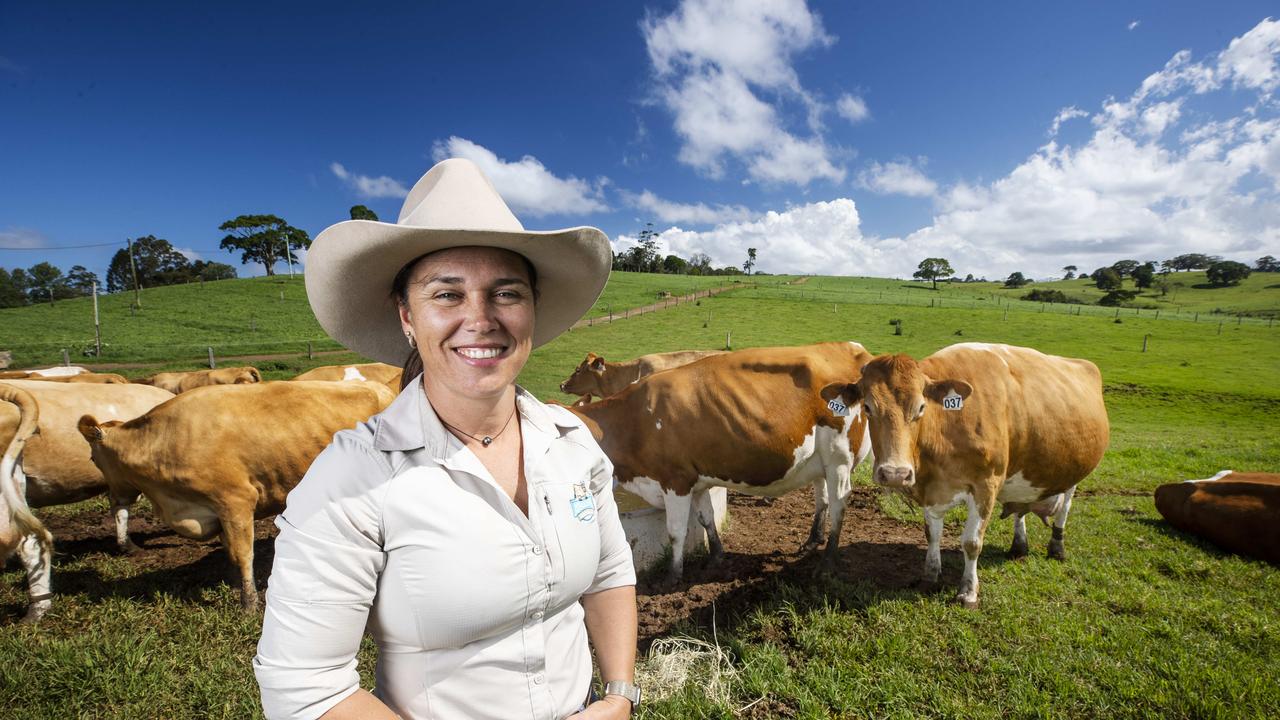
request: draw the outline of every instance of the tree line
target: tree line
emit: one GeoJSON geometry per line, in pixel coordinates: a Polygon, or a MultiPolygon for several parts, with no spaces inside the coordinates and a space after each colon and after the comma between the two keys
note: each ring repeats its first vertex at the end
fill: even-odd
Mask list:
{"type": "Polygon", "coordinates": [[[757,272],[753,273],[757,258],[757,248],[748,248],[747,258],[740,269],[734,266],[713,267],[711,257],[705,253],[697,252],[687,259],[674,254],[662,256],[657,247],[657,240],[661,233],[653,230],[652,223],[647,223],[645,229],[640,231],[636,245],[620,253],[613,253],[612,269],[618,271],[694,275],[736,275],[767,274],[757,272]]]}

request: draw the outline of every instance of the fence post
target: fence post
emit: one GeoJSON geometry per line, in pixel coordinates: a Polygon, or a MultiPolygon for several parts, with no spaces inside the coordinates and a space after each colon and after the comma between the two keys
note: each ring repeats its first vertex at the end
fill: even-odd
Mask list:
{"type": "Polygon", "coordinates": [[[208,354],[208,364],[210,369],[216,369],[216,365],[213,350],[211,346],[207,348],[208,354]]]}
{"type": "Polygon", "coordinates": [[[1222,330],[1223,321],[1220,320],[1219,327],[1218,325],[1217,335],[1220,335],[1222,330]]]}
{"type": "Polygon", "coordinates": [[[1196,312],[1194,317],[1193,322],[1198,323],[1198,318],[1199,314],[1200,313],[1196,312]]]}
{"type": "Polygon", "coordinates": [[[1148,343],[1148,339],[1151,335],[1149,334],[1144,335],[1142,351],[1143,353],[1147,352],[1148,343]]]}
{"type": "Polygon", "coordinates": [[[64,347],[61,351],[63,360],[63,366],[70,366],[68,350],[64,347]]]}
{"type": "Polygon", "coordinates": [[[1157,309],[1155,315],[1154,319],[1158,320],[1159,318],[1160,313],[1160,309],[1157,309]]]}
{"type": "Polygon", "coordinates": [[[313,342],[308,340],[307,345],[307,355],[309,360],[314,359],[313,342]]]}
{"type": "Polygon", "coordinates": [[[1118,306],[1117,308],[1115,318],[1118,319],[1119,317],[1120,312],[1120,308],[1118,306]]]}
{"type": "Polygon", "coordinates": [[[728,330],[726,336],[725,349],[726,351],[731,350],[731,330],[728,330]]]}
{"type": "Polygon", "coordinates": [[[1238,326],[1242,324],[1243,316],[1244,315],[1238,315],[1238,326]]]}
{"type": "Polygon", "coordinates": [[[1004,312],[1003,320],[1007,322],[1008,308],[1006,305],[1004,312]]]}

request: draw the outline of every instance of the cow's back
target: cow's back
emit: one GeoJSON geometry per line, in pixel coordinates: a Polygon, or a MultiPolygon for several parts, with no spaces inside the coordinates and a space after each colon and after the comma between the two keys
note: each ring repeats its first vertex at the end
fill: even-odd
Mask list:
{"type": "Polygon", "coordinates": [[[1181,531],[1199,536],[1228,551],[1262,559],[1280,566],[1280,476],[1267,474],[1233,473],[1219,479],[1165,484],[1158,487],[1153,495],[1157,510],[1171,525],[1181,531]]]}
{"type": "Polygon", "coordinates": [[[1045,354],[1033,349],[1015,346],[966,343],[947,347],[921,362],[922,371],[933,380],[956,379],[969,383],[974,391],[961,410],[949,411],[936,406],[933,412],[945,413],[949,425],[957,429],[950,437],[974,457],[1007,457],[1006,475],[1020,474],[1037,487],[1063,490],[1076,484],[1097,466],[1109,442],[1109,429],[1099,369],[1089,361],[1045,354]]]}
{"type": "Polygon", "coordinates": [[[92,414],[103,420],[130,420],[173,398],[173,393],[150,386],[126,384],[77,384],[53,383],[36,380],[6,380],[1,382],[23,388],[36,399],[40,414],[37,434],[26,443],[23,459],[24,472],[28,476],[27,497],[29,505],[36,507],[73,502],[98,494],[106,489],[102,474],[90,458],[90,447],[75,426],[81,415],[92,414]]]}
{"type": "MultiPolygon", "coordinates": [[[[630,445],[617,457],[633,458],[650,466],[636,473],[694,482],[699,475],[763,486],[782,477],[797,460],[797,452],[818,424],[839,429],[846,418],[834,416],[819,393],[829,383],[845,382],[871,355],[854,343],[826,343],[810,346],[751,349],[709,356],[687,365],[656,373],[629,387],[611,400],[623,407],[617,417],[629,417],[636,427],[616,432],[607,442],[630,445]]],[[[620,466],[619,478],[635,470],[620,466]]]]}

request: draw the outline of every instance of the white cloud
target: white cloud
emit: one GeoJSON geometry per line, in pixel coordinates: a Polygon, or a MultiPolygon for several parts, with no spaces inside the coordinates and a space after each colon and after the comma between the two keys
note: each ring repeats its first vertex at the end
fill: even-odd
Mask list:
{"type": "Polygon", "coordinates": [[[475,162],[492,182],[509,207],[519,216],[540,217],[559,214],[578,215],[609,210],[602,197],[603,188],[609,183],[605,178],[597,179],[594,185],[576,177],[558,178],[535,157],[527,155],[516,161],[503,160],[490,150],[467,139],[452,136],[446,140],[435,142],[432,152],[436,162],[451,157],[467,158],[475,162]]]}
{"type": "Polygon", "coordinates": [[[190,262],[194,262],[204,259],[203,255],[199,252],[193,249],[185,247],[175,247],[175,250],[190,262]]]}
{"type": "Polygon", "coordinates": [[[680,223],[701,225],[748,219],[754,215],[748,208],[740,205],[723,205],[709,206],[704,203],[689,204],[670,201],[659,197],[647,189],[638,194],[622,191],[625,202],[632,207],[650,213],[661,222],[675,224],[680,223]]]}
{"type": "Polygon", "coordinates": [[[1076,118],[1088,117],[1090,114],[1074,106],[1063,108],[1053,120],[1048,134],[1051,137],[1056,137],[1064,123],[1076,118]]]}
{"type": "Polygon", "coordinates": [[[848,94],[844,94],[837,101],[836,108],[839,115],[851,123],[857,123],[869,119],[870,112],[864,99],[860,97],[848,94]]]}
{"type": "Polygon", "coordinates": [[[31,249],[49,247],[49,242],[46,236],[37,230],[17,227],[11,227],[5,230],[0,230],[0,248],[21,249],[31,249]]]}
{"type": "MultiPolygon", "coordinates": [[[[858,185],[880,194],[897,194],[918,197],[931,197],[937,192],[937,184],[926,176],[923,171],[909,160],[900,160],[882,164],[876,161],[858,174],[858,185]]],[[[922,166],[928,161],[924,158],[920,158],[917,163],[922,166]]]]}
{"type": "Polygon", "coordinates": [[[334,175],[354,189],[361,198],[403,198],[408,195],[408,190],[399,182],[387,176],[373,177],[351,173],[342,164],[335,162],[329,166],[334,175]]]}
{"type": "MultiPolygon", "coordinates": [[[[1276,254],[1276,220],[1280,215],[1280,122],[1276,104],[1266,99],[1277,83],[1276,58],[1280,53],[1280,24],[1266,20],[1201,63],[1184,50],[1174,55],[1162,70],[1147,77],[1128,100],[1105,99],[1093,119],[1092,134],[1076,146],[1049,140],[1004,177],[984,186],[961,184],[939,193],[938,213],[932,224],[904,238],[911,259],[941,252],[959,272],[1002,277],[1015,270],[1034,277],[1052,276],[1066,263],[1089,269],[1122,259],[1159,260],[1190,252],[1216,254],[1249,262],[1264,254],[1276,254]],[[1202,102],[1194,114],[1183,111],[1190,98],[1218,91],[1237,95],[1252,89],[1260,101],[1233,116],[1215,117],[1202,102]]],[[[1051,135],[1064,120],[1084,115],[1070,107],[1055,117],[1051,135]]],[[[906,260],[899,272],[910,272],[906,260]]]]}
{"type": "Polygon", "coordinates": [[[1127,28],[1130,32],[1134,30],[1140,25],[1141,20],[1134,20],[1127,24],[1127,28]]]}
{"type": "Polygon", "coordinates": [[[821,136],[821,117],[826,107],[801,85],[791,59],[800,52],[834,43],[816,14],[811,13],[803,0],[756,1],[718,0],[685,0],[669,16],[648,15],[641,25],[653,71],[657,100],[673,114],[675,129],[683,141],[677,158],[712,178],[723,178],[728,158],[743,162],[752,180],[805,185],[816,179],[843,181],[846,173],[830,159],[834,152],[821,136]],[[804,115],[809,137],[799,137],[788,129],[788,118],[798,110],[804,115]],[[765,94],[774,104],[760,98],[765,94]]]}

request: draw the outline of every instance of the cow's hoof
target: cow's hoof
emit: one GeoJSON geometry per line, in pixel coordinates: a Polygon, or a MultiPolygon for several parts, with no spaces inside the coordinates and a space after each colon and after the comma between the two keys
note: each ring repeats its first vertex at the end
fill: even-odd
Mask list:
{"type": "Polygon", "coordinates": [[[1029,548],[1026,542],[1019,543],[1015,542],[1010,548],[1008,554],[1009,558],[1014,560],[1026,558],[1029,554],[1029,548]]]}
{"type": "Polygon", "coordinates": [[[123,555],[130,555],[141,552],[141,547],[136,544],[131,540],[123,544],[118,546],[118,552],[123,555]]]}
{"type": "Polygon", "coordinates": [[[941,586],[939,580],[936,578],[920,577],[913,584],[914,589],[923,594],[932,594],[938,592],[941,586]]]}
{"type": "Polygon", "coordinates": [[[47,613],[51,606],[48,602],[31,605],[19,623],[23,625],[33,625],[39,622],[42,617],[47,613]]]}
{"type": "Polygon", "coordinates": [[[1051,542],[1048,548],[1047,557],[1054,560],[1062,561],[1066,561],[1065,546],[1060,542],[1051,542]]]}
{"type": "Polygon", "coordinates": [[[959,593],[955,598],[955,603],[968,610],[976,610],[981,606],[977,596],[967,596],[959,593]]]}
{"type": "Polygon", "coordinates": [[[718,567],[724,562],[725,555],[722,549],[721,551],[710,553],[707,558],[707,567],[718,567]]]}
{"type": "Polygon", "coordinates": [[[815,552],[819,547],[821,543],[818,539],[810,538],[801,545],[799,551],[801,555],[806,555],[815,552]]]}

